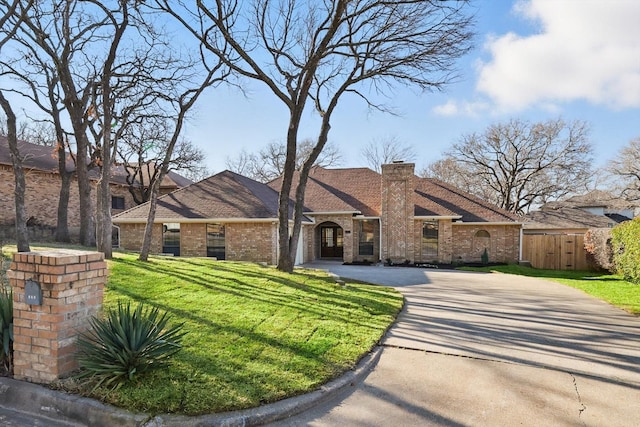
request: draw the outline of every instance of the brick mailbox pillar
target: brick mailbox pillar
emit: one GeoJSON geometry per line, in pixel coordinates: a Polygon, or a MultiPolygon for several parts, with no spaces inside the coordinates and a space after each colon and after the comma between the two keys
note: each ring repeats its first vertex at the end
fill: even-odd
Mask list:
{"type": "Polygon", "coordinates": [[[77,335],[89,328],[89,319],[98,313],[102,306],[104,285],[107,278],[106,264],[102,253],[72,250],[53,250],[40,252],[16,253],[7,275],[13,288],[14,338],[14,378],[37,383],[47,383],[63,377],[78,367],[75,358],[77,335]]]}

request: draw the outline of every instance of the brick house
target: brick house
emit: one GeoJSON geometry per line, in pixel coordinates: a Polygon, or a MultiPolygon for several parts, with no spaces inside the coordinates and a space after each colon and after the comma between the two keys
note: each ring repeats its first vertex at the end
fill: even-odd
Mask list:
{"type": "MultiPolygon", "coordinates": [[[[435,179],[419,178],[414,173],[414,164],[398,162],[382,166],[382,175],[368,168],[330,169],[314,167],[310,173],[305,196],[305,213],[296,261],[300,263],[318,259],[334,259],[346,262],[389,260],[396,262],[431,263],[478,262],[486,248],[490,261],[517,262],[520,256],[521,225],[517,217],[478,198],[435,179]]],[[[279,179],[266,185],[229,171],[225,171],[159,198],[151,252],[188,256],[212,256],[221,259],[265,262],[273,264],[277,263],[277,218],[279,179]]],[[[121,228],[121,247],[131,250],[140,250],[149,205],[143,204],[115,216],[112,221],[121,228]]]]}
{"type": "MultiPolygon", "coordinates": [[[[19,141],[19,150],[22,157],[26,183],[25,205],[29,227],[49,231],[49,237],[56,224],[59,193],[61,184],[58,169],[58,161],[55,147],[45,146],[19,141]]],[[[0,203],[0,235],[10,239],[14,236],[15,214],[15,201],[14,197],[15,183],[12,163],[6,137],[0,136],[0,203]]],[[[126,181],[126,172],[121,164],[113,167],[111,184],[112,204],[112,213],[117,214],[136,205],[129,191],[126,181]]],[[[71,236],[77,235],[80,223],[80,212],[77,180],[74,175],[72,179],[68,210],[68,224],[71,236]]],[[[161,185],[161,193],[166,194],[192,183],[190,180],[171,172],[161,185]]],[[[98,171],[94,170],[90,172],[94,194],[98,176],[98,171]]],[[[68,171],[73,171],[76,167],[71,159],[67,159],[66,166],[68,171]]],[[[46,238],[46,234],[39,234],[38,237],[46,238]]]]}

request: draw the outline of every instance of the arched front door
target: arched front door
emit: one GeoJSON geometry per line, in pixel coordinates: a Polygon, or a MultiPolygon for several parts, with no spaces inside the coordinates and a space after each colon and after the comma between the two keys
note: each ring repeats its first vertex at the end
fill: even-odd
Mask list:
{"type": "Polygon", "coordinates": [[[343,229],[338,225],[331,222],[320,225],[320,258],[343,258],[343,229]]]}

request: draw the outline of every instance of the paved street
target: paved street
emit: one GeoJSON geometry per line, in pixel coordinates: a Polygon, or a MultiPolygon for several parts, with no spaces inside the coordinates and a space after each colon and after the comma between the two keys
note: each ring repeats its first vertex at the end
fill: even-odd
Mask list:
{"type": "Polygon", "coordinates": [[[80,424],[65,422],[39,416],[29,413],[25,413],[13,410],[0,406],[0,426],[5,427],[81,427],[80,424]]]}
{"type": "Polygon", "coordinates": [[[389,332],[383,343],[384,348],[378,364],[364,382],[354,385],[352,390],[323,406],[279,425],[340,426],[508,426],[635,426],[640,425],[640,319],[574,289],[543,280],[507,275],[419,269],[345,266],[329,263],[313,263],[309,267],[328,269],[338,275],[394,286],[406,296],[407,304],[397,323],[389,332]]]}

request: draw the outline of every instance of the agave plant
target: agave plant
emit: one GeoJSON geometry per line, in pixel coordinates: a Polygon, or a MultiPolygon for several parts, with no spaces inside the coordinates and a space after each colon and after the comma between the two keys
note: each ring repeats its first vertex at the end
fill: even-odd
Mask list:
{"type": "Polygon", "coordinates": [[[0,284],[0,366],[5,369],[10,374],[12,370],[13,352],[13,294],[12,289],[0,284]]]}
{"type": "Polygon", "coordinates": [[[102,385],[117,387],[124,382],[132,379],[136,375],[152,369],[165,366],[169,358],[181,350],[181,341],[184,335],[181,323],[168,328],[170,317],[166,312],[161,314],[158,308],[147,308],[141,303],[133,311],[129,302],[126,304],[118,303],[117,309],[107,310],[104,318],[93,317],[90,321],[90,330],[78,338],[78,362],[82,371],[78,378],[89,378],[97,380],[95,387],[102,385]]]}

